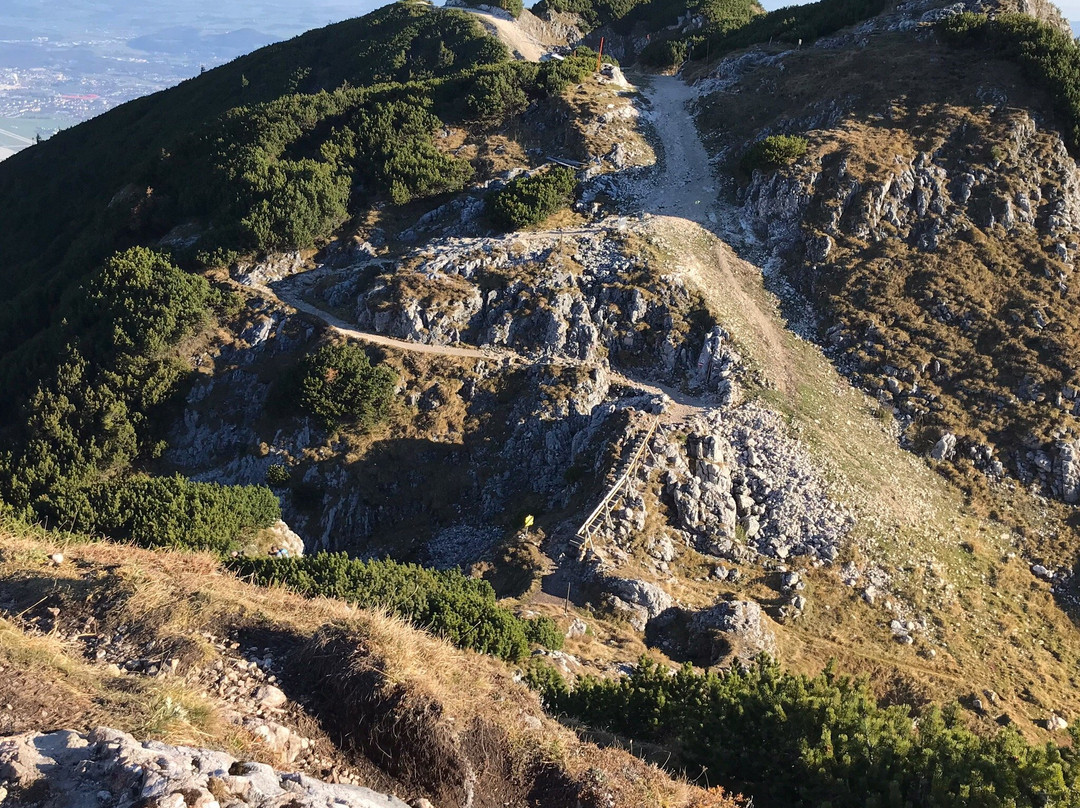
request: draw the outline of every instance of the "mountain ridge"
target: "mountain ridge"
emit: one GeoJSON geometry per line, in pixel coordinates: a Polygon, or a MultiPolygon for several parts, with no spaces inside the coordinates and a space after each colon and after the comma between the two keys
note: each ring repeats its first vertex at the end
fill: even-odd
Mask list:
{"type": "MultiPolygon", "coordinates": [[[[185,158],[204,172],[213,161],[253,195],[205,220],[162,221],[134,232],[171,255],[126,248],[89,277],[113,330],[98,337],[66,314],[63,333],[79,351],[36,398],[51,403],[28,447],[47,460],[52,439],[72,451],[114,435],[78,476],[10,454],[6,473],[21,485],[32,467],[52,482],[8,512],[144,544],[175,544],[257,555],[258,579],[311,593],[356,598],[358,571],[330,551],[419,562],[485,579],[499,605],[486,620],[558,627],[532,636],[533,660],[482,663],[534,685],[550,707],[578,717],[582,736],[625,747],[687,778],[724,768],[726,786],[778,804],[860,804],[862,798],[962,806],[974,788],[992,805],[1073,799],[1078,768],[1063,730],[1080,710],[1072,671],[1080,655],[1074,608],[1075,509],[1038,418],[1065,410],[1053,397],[1023,398],[1019,372],[999,377],[1025,404],[988,414],[989,378],[1008,363],[1064,379],[1072,343],[1054,244],[1070,249],[1076,171],[1054,84],[1039,84],[1005,51],[979,61],[940,35],[943,20],[983,21],[927,2],[880,9],[825,1],[786,21],[765,15],[726,31],[713,11],[663,32],[690,60],[677,77],[629,74],[583,50],[539,64],[511,60],[467,13],[400,4],[372,18],[420,40],[413,67],[437,74],[374,87],[332,87],[302,76],[294,94],[227,112],[185,158]],[[778,730],[763,717],[735,750],[697,729],[725,714],[713,686],[767,714],[799,715],[778,730]],[[844,762],[826,737],[872,726],[885,757],[844,762]],[[162,405],[143,410],[141,397],[78,401],[88,377],[105,390],[139,389],[133,368],[162,405]],[[772,731],[800,750],[792,776],[768,767],[772,731]],[[506,233],[491,211],[511,197],[529,226],[506,233]],[[999,301],[1018,293],[1044,314],[1011,322],[999,301]],[[274,561],[286,530],[302,536],[304,559],[274,561]],[[866,710],[816,714],[805,694],[866,710]],[[779,35],[728,54],[737,37],[772,29],[779,35]],[[662,690],[669,676],[702,701],[685,704],[662,690]],[[585,545],[577,537],[587,514],[607,502],[585,545]],[[1011,748],[1025,762],[1022,777],[995,755],[1011,748]],[[760,769],[726,769],[738,754],[765,760],[760,769]],[[768,162],[745,157],[780,135],[768,162]],[[1024,444],[1024,430],[1036,430],[1043,448],[1024,444]],[[763,652],[783,667],[752,667],[763,652]]],[[[66,564],[35,572],[62,536],[9,539],[4,609],[16,637],[49,620],[40,609],[21,623],[25,580],[69,575],[66,564]]],[[[575,793],[612,804],[706,798],[656,772],[663,798],[601,785],[623,758],[610,758],[575,793]]],[[[325,634],[294,652],[339,667],[358,643],[325,634]]],[[[438,805],[462,803],[458,780],[422,787],[438,805]]],[[[109,544],[62,546],[97,569],[109,544]]],[[[513,804],[540,803],[563,787],[545,781],[513,804]]],[[[230,574],[204,555],[190,582],[230,574]]],[[[1048,21],[1023,30],[1057,31],[1054,8],[1030,7],[1048,21]]],[[[30,376],[52,360],[21,346],[30,376]]],[[[433,617],[417,623],[463,643],[433,617]]],[[[243,598],[271,598],[281,590],[249,588],[243,598]]],[[[356,738],[369,762],[378,736],[356,738]]],[[[449,730],[433,707],[433,738],[449,730]]],[[[119,201],[139,212],[140,194],[119,201]]]]}

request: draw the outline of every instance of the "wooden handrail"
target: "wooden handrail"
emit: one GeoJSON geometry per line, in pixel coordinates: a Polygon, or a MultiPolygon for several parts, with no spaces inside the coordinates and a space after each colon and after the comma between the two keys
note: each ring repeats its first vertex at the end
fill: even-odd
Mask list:
{"type": "Polygon", "coordinates": [[[576,536],[582,540],[581,555],[583,556],[595,532],[594,526],[600,516],[608,510],[612,502],[632,476],[637,467],[660,420],[659,413],[654,418],[645,431],[639,435],[639,443],[625,471],[611,487],[594,510],[590,513],[577,532],[576,536]]]}

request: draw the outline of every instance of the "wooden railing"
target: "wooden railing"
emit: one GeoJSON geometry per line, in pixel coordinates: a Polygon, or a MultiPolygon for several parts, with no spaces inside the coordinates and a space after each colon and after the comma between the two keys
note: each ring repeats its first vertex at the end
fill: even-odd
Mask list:
{"type": "Polygon", "coordinates": [[[611,512],[620,494],[634,475],[641,460],[660,421],[660,416],[656,415],[644,431],[638,434],[636,445],[623,474],[613,483],[597,506],[588,516],[577,532],[575,544],[580,550],[580,557],[584,558],[586,552],[594,537],[602,525],[607,522],[611,512]]]}

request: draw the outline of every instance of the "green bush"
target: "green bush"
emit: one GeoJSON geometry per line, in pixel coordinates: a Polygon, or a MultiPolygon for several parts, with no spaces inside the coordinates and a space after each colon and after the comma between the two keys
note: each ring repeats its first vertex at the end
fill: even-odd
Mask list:
{"type": "Polygon", "coordinates": [[[515,62],[500,66],[498,70],[482,75],[477,79],[471,91],[465,98],[465,103],[471,117],[480,121],[498,121],[525,110],[530,100],[529,89],[534,85],[542,67],[534,63],[524,62],[515,62]]]}
{"type": "Polygon", "coordinates": [[[556,703],[568,696],[570,691],[565,679],[554,667],[538,658],[533,658],[528,661],[524,671],[524,682],[532,689],[542,694],[549,704],[556,703]]]}
{"type": "Polygon", "coordinates": [[[388,560],[364,561],[350,558],[345,554],[322,553],[312,556],[281,559],[238,559],[228,563],[237,574],[265,585],[282,584],[308,597],[325,596],[353,602],[366,607],[381,607],[461,647],[515,661],[524,658],[534,637],[552,642],[551,629],[542,618],[537,621],[523,621],[496,603],[494,589],[484,580],[470,578],[455,570],[439,571],[388,560]]]}
{"type": "Polygon", "coordinates": [[[281,487],[289,484],[291,480],[291,475],[287,466],[283,464],[273,464],[268,467],[266,475],[266,481],[269,486],[274,487],[281,487]]]}
{"type": "Polygon", "coordinates": [[[64,305],[48,338],[59,344],[54,365],[36,387],[17,420],[18,428],[8,435],[8,451],[0,460],[0,493],[6,502],[27,511],[28,518],[48,514],[48,506],[38,507],[37,500],[53,492],[95,482],[100,475],[121,472],[135,459],[150,452],[157,441],[148,418],[171,398],[189,369],[174,355],[174,345],[208,322],[210,289],[206,279],[183,272],[160,254],[144,248],[132,248],[110,258],[64,305]]]}
{"type": "Polygon", "coordinates": [[[640,61],[646,66],[656,68],[666,68],[680,66],[686,59],[689,52],[689,45],[685,40],[675,39],[665,39],[652,42],[641,52],[640,61]]]}
{"type": "Polygon", "coordinates": [[[749,172],[755,169],[770,170],[792,164],[804,156],[808,150],[808,141],[801,136],[783,135],[772,135],[755,142],[748,151],[743,160],[743,168],[749,172]]]}
{"type": "Polygon", "coordinates": [[[945,41],[960,46],[976,48],[989,55],[1010,60],[1018,64],[1029,81],[1049,93],[1062,124],[1066,143],[1074,155],[1080,152],[1080,45],[1067,33],[1027,15],[1019,14],[1002,14],[992,19],[983,14],[963,13],[948,17],[940,23],[939,28],[945,41]]]}
{"type": "Polygon", "coordinates": [[[524,8],[523,0],[468,0],[467,5],[472,6],[477,6],[486,5],[502,9],[511,14],[515,19],[519,17],[524,8]]]}
{"type": "Polygon", "coordinates": [[[537,617],[525,621],[525,630],[526,636],[530,643],[554,650],[561,650],[565,640],[565,636],[553,619],[546,617],[537,617]]]}
{"type": "Polygon", "coordinates": [[[915,719],[904,706],[879,707],[866,682],[837,676],[829,669],[815,677],[786,673],[764,658],[748,670],[697,673],[688,665],[674,672],[643,659],[630,675],[614,679],[581,678],[571,690],[553,670],[533,672],[527,678],[538,685],[549,707],[592,725],[635,739],[667,745],[683,757],[675,765],[706,769],[711,779],[748,785],[770,803],[845,808],[900,806],[1011,808],[1077,804],[1080,785],[1080,756],[1071,748],[1029,744],[1011,728],[985,738],[966,729],[956,707],[928,709],[915,719]]]}
{"type": "Polygon", "coordinates": [[[243,541],[259,530],[270,526],[282,517],[279,502],[269,489],[257,486],[225,486],[213,483],[193,482],[179,475],[168,477],[137,476],[124,480],[96,484],[53,494],[48,500],[56,523],[68,525],[77,532],[133,542],[144,547],[163,547],[224,553],[239,547],[243,541]]]}
{"type": "Polygon", "coordinates": [[[872,17],[894,6],[896,0],[822,0],[818,2],[784,7],[764,14],[757,13],[756,9],[747,10],[737,2],[732,3],[727,0],[714,0],[701,3],[708,23],[702,35],[695,37],[690,54],[692,59],[718,58],[739,49],[766,42],[782,42],[794,45],[800,41],[807,43],[872,17]]]}
{"type": "Polygon", "coordinates": [[[370,429],[386,418],[397,381],[396,373],[384,365],[372,366],[366,352],[354,343],[347,342],[324,346],[302,362],[299,390],[299,404],[306,411],[320,418],[329,425],[347,421],[363,429],[370,429]]]}
{"type": "Polygon", "coordinates": [[[489,214],[496,225],[508,230],[514,230],[538,223],[558,210],[568,206],[572,202],[577,180],[573,170],[562,166],[556,166],[545,172],[516,178],[499,191],[489,198],[489,214]]]}
{"type": "MultiPolygon", "coordinates": [[[[592,30],[601,26],[620,22],[628,18],[635,9],[642,5],[647,4],[645,0],[543,0],[534,7],[534,13],[541,13],[545,10],[578,14],[586,30],[592,30]]],[[[676,8],[685,8],[685,4],[679,3],[676,8]]],[[[618,26],[624,33],[626,26],[618,26]]],[[[674,11],[676,18],[679,13],[674,11]]],[[[671,23],[676,19],[672,16],[671,23]]]]}

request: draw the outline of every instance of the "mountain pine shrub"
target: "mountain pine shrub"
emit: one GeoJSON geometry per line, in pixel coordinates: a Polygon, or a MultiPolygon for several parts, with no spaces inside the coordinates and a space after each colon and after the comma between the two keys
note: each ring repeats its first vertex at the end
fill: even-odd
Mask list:
{"type": "Polygon", "coordinates": [[[386,418],[397,381],[397,375],[386,365],[372,365],[365,351],[354,343],[346,342],[324,346],[303,361],[299,386],[299,402],[302,408],[330,425],[342,422],[349,422],[362,429],[370,429],[386,418]]]}
{"type": "Polygon", "coordinates": [[[1061,122],[1066,143],[1074,155],[1080,152],[1080,47],[1071,35],[1033,17],[1022,14],[1001,14],[992,19],[986,15],[966,12],[949,16],[940,23],[939,29],[946,41],[956,45],[977,48],[985,53],[1017,63],[1029,80],[1049,93],[1061,122]]]}
{"type": "Polygon", "coordinates": [[[516,178],[489,198],[489,213],[496,225],[507,230],[515,230],[535,224],[571,203],[577,184],[576,175],[572,169],[561,166],[555,166],[545,172],[516,178]]]}
{"type": "MultiPolygon", "coordinates": [[[[581,678],[571,689],[554,669],[526,671],[526,680],[539,688],[550,710],[629,738],[667,746],[679,755],[673,765],[708,771],[709,777],[749,787],[777,804],[839,808],[926,806],[933,808],[1035,808],[1048,805],[1076,806],[1080,789],[1080,755],[1073,748],[1030,744],[1009,727],[987,736],[967,730],[957,705],[930,708],[915,716],[905,705],[879,706],[866,681],[837,676],[830,667],[814,677],[783,672],[776,663],[763,658],[751,667],[698,673],[689,664],[675,672],[643,658],[630,675],[612,679],[581,678]]],[[[1080,734],[1072,728],[1074,744],[1080,734]]]]}
{"type": "Polygon", "coordinates": [[[311,556],[280,559],[265,558],[232,560],[228,564],[237,574],[264,585],[280,584],[309,597],[325,596],[345,600],[362,606],[383,608],[461,647],[515,661],[522,659],[527,655],[531,643],[546,644],[550,647],[561,647],[562,636],[551,619],[522,620],[497,604],[494,590],[487,581],[467,577],[457,570],[435,570],[388,560],[365,561],[351,558],[344,553],[321,553],[311,556]]]}
{"type": "Polygon", "coordinates": [[[805,137],[789,135],[772,135],[759,140],[753,144],[743,159],[743,168],[749,172],[755,169],[771,170],[792,164],[805,155],[808,150],[808,142],[805,137]]]}

